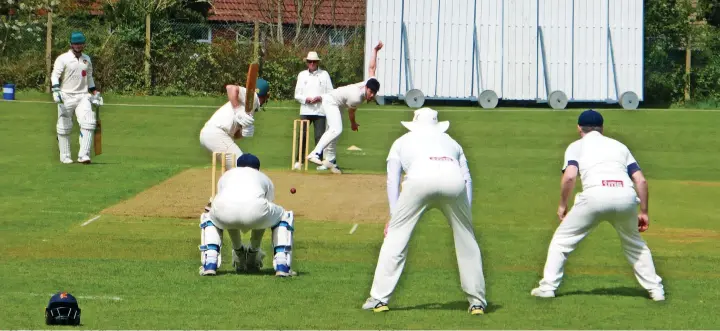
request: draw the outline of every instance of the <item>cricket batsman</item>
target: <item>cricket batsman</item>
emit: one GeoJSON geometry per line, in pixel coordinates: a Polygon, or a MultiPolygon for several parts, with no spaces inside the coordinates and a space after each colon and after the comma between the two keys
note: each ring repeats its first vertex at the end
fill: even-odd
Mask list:
{"type": "Polygon", "coordinates": [[[218,192],[209,206],[201,216],[200,226],[202,230],[200,250],[203,252],[201,261],[200,276],[215,275],[220,263],[219,255],[222,243],[222,231],[227,230],[233,246],[233,265],[237,272],[252,271],[260,271],[264,252],[260,249],[262,238],[267,228],[272,229],[272,242],[274,251],[273,266],[278,277],[292,276],[291,264],[294,224],[294,213],[274,203],[274,186],[271,180],[260,171],[260,160],[250,153],[241,155],[237,160],[237,167],[227,171],[220,178],[218,184],[218,192]],[[250,246],[242,244],[241,233],[251,231],[250,246]]]}
{"type": "Polygon", "coordinates": [[[100,92],[96,89],[93,77],[93,67],[90,57],[83,53],[86,41],[84,34],[80,32],[72,32],[70,38],[71,49],[56,58],[51,75],[53,101],[58,104],[58,119],[56,127],[60,161],[65,164],[74,163],[71,157],[70,136],[73,126],[73,113],[76,117],[80,128],[80,145],[78,155],[78,162],[85,164],[91,164],[90,151],[96,126],[96,115],[92,110],[91,104],[103,105],[103,101],[100,92]]]}
{"type": "Polygon", "coordinates": [[[358,105],[366,101],[373,100],[380,87],[379,81],[375,78],[377,65],[376,64],[378,51],[382,49],[384,43],[380,42],[375,47],[369,65],[369,74],[370,78],[363,82],[353,84],[340,87],[333,90],[322,96],[322,108],[326,116],[327,128],[312,152],[306,157],[308,161],[325,167],[335,173],[341,173],[337,166],[329,160],[321,160],[320,155],[327,146],[331,143],[336,143],[343,130],[342,119],[340,108],[347,108],[352,130],[357,132],[359,125],[355,119],[355,113],[358,105]]]}
{"type": "Polygon", "coordinates": [[[484,315],[487,304],[485,296],[485,282],[482,267],[481,251],[474,235],[471,207],[472,195],[472,181],[463,149],[455,140],[445,133],[449,126],[449,121],[438,122],[437,111],[427,108],[415,110],[413,122],[401,122],[410,131],[396,140],[391,147],[387,160],[387,191],[391,214],[391,218],[385,229],[385,237],[380,252],[369,297],[361,308],[378,312],[390,310],[387,305],[402,273],[407,256],[409,240],[418,221],[427,210],[434,207],[439,208],[448,220],[453,232],[457,262],[459,269],[461,286],[469,302],[469,312],[473,315],[484,315]],[[400,192],[400,178],[403,171],[406,175],[400,192]]]}
{"type": "Polygon", "coordinates": [[[226,90],[228,98],[228,102],[218,109],[205,124],[201,130],[199,136],[201,145],[211,152],[222,152],[226,153],[226,169],[230,169],[237,161],[232,159],[232,153],[237,158],[243,154],[241,150],[237,145],[234,140],[243,137],[252,137],[254,134],[254,113],[269,99],[269,83],[263,79],[258,79],[256,85],[256,91],[250,91],[250,93],[255,93],[254,105],[245,105],[246,95],[247,92],[245,87],[234,85],[227,85],[226,90]],[[252,109],[249,115],[245,110],[248,106],[252,109]]]}
{"type": "Polygon", "coordinates": [[[630,151],[623,143],[603,135],[603,116],[594,110],[585,110],[578,118],[577,129],[581,138],[570,144],[566,150],[562,169],[563,173],[561,181],[561,197],[557,213],[560,223],[550,242],[542,279],[537,287],[530,292],[532,296],[547,298],[553,298],[563,276],[564,265],[568,256],[587,235],[602,221],[608,221],[618,233],[626,258],[633,268],[637,280],[649,293],[649,297],[656,302],[665,300],[664,289],[660,278],[656,272],[650,250],[639,233],[646,231],[649,225],[648,208],[648,186],[640,167],[630,151]],[[578,173],[581,178],[583,190],[575,196],[574,206],[568,213],[567,208],[568,198],[574,189],[578,173]],[[638,203],[641,210],[638,215],[638,203]]]}

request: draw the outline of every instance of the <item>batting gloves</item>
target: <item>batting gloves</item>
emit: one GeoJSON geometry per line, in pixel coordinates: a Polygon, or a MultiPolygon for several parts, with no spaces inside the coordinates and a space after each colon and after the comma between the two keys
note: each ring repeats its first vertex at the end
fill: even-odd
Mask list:
{"type": "Polygon", "coordinates": [[[62,103],[61,92],[60,88],[58,87],[52,87],[52,91],[53,99],[55,103],[62,103]]]}

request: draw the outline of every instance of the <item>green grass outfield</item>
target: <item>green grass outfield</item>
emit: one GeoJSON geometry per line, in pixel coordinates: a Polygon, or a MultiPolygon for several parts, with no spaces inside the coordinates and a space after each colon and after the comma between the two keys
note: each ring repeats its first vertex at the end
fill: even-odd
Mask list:
{"type": "MultiPolygon", "coordinates": [[[[481,246],[490,305],[486,316],[470,316],[459,284],[450,230],[438,211],[429,213],[420,222],[412,240],[407,266],[387,314],[374,314],[359,308],[367,296],[382,238],[383,224],[363,224],[351,235],[352,223],[297,220],[295,264],[302,275],[292,279],[280,279],[267,275],[238,275],[229,272],[229,250],[225,249],[224,275],[208,278],[198,276],[198,221],[105,216],[85,226],[80,226],[103,209],[124,200],[188,168],[207,167],[210,158],[198,143],[198,131],[223,98],[124,98],[107,96],[102,110],[104,154],[93,159],[93,166],[63,165],[58,162],[55,134],[56,112],[54,104],[31,102],[0,102],[0,215],[0,329],[44,329],[43,309],[52,293],[64,289],[79,297],[85,329],[717,329],[720,323],[717,307],[720,300],[720,170],[720,150],[716,133],[720,112],[604,110],[607,135],[624,141],[634,152],[650,183],[651,228],[643,237],[648,241],[667,291],[667,302],[655,304],[635,281],[611,226],[603,224],[570,256],[565,279],[556,299],[542,300],[528,295],[539,279],[550,237],[557,223],[555,216],[561,163],[566,146],[577,138],[574,127],[579,110],[555,111],[536,109],[509,111],[486,111],[476,108],[437,107],[442,120],[451,120],[450,133],[465,147],[475,184],[473,211],[476,234],[481,246]]],[[[339,145],[339,162],[349,173],[385,171],[385,157],[392,141],[406,131],[398,122],[412,118],[408,107],[370,105],[358,111],[359,133],[345,129],[339,145]],[[345,151],[351,144],[363,148],[362,154],[345,151]]],[[[289,168],[291,121],[298,114],[292,103],[273,103],[257,117],[256,136],[240,143],[242,150],[259,155],[265,168],[289,168]]],[[[50,100],[48,95],[20,94],[19,100],[50,100]]],[[[270,250],[270,233],[265,234],[264,250],[270,250]]],[[[77,139],[73,137],[73,158],[77,152],[77,139]]]]}

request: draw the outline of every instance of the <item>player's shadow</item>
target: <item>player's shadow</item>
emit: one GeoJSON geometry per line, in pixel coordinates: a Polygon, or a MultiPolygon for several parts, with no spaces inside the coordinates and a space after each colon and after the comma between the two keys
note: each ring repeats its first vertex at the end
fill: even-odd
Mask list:
{"type": "MultiPolygon", "coordinates": [[[[227,270],[218,270],[217,273],[218,276],[222,275],[249,276],[275,276],[275,270],[271,268],[266,268],[259,271],[253,272],[248,272],[238,273],[231,269],[227,270]]],[[[295,277],[309,274],[307,272],[295,271],[298,274],[292,277],[295,277]]]]}
{"type": "Polygon", "coordinates": [[[577,295],[600,295],[613,296],[636,297],[642,297],[647,298],[650,296],[646,290],[633,287],[622,287],[606,288],[599,288],[588,291],[581,290],[556,294],[556,297],[568,296],[577,295]]]}
{"type": "MultiPolygon", "coordinates": [[[[391,308],[391,310],[425,310],[429,309],[442,310],[463,310],[467,311],[469,307],[469,303],[466,301],[452,301],[454,302],[440,303],[430,303],[413,306],[403,307],[391,308]]],[[[489,303],[485,311],[486,313],[490,313],[498,310],[502,308],[502,306],[497,304],[489,303]]]]}

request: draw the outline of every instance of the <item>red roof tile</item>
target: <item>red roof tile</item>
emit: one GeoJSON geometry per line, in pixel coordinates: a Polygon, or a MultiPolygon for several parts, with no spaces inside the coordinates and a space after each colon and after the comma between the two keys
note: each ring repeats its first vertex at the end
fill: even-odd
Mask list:
{"type": "MultiPolygon", "coordinates": [[[[314,24],[320,25],[356,26],[365,24],[366,0],[303,0],[302,22],[306,25],[310,23],[313,4],[320,3],[317,8],[314,24]]],[[[265,0],[215,0],[208,19],[214,21],[256,22],[277,23],[277,2],[265,0]]],[[[283,24],[294,24],[298,21],[295,4],[296,0],[282,0],[284,5],[283,18],[283,24]]]]}

